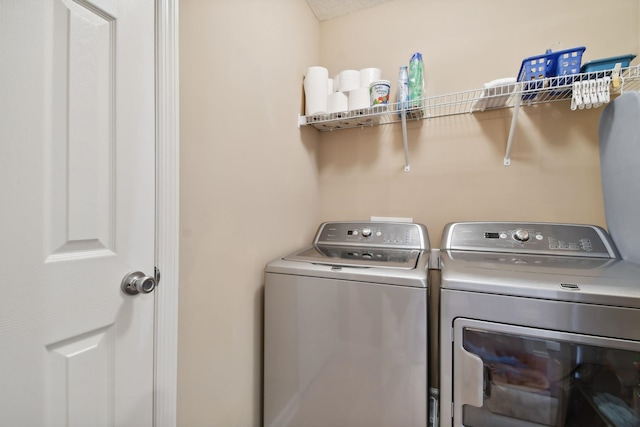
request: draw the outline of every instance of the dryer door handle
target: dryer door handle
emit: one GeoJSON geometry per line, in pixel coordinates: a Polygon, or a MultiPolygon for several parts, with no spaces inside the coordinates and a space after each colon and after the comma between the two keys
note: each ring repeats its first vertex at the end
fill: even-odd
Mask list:
{"type": "Polygon", "coordinates": [[[476,355],[467,351],[460,345],[456,350],[454,358],[454,376],[456,383],[454,387],[454,401],[457,409],[461,410],[463,405],[467,404],[477,407],[483,407],[484,398],[490,391],[487,383],[490,382],[490,375],[486,375],[483,361],[476,355]]]}
{"type": "Polygon", "coordinates": [[[492,376],[492,371],[490,366],[486,365],[484,365],[483,386],[483,395],[484,399],[489,399],[491,396],[491,385],[493,377],[492,376]]]}

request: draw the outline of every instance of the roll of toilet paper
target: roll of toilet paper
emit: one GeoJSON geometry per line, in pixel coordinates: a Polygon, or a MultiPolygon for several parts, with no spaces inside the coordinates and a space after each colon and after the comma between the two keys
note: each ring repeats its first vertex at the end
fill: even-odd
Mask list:
{"type": "Polygon", "coordinates": [[[308,115],[327,114],[328,78],[328,71],[326,68],[318,66],[314,66],[309,68],[308,68],[304,81],[305,103],[305,114],[308,115]]]}
{"type": "Polygon", "coordinates": [[[328,91],[327,95],[328,95],[334,92],[334,80],[331,78],[329,78],[328,81],[328,91]]]}
{"type": "Polygon", "coordinates": [[[370,100],[369,87],[365,88],[359,88],[349,91],[348,100],[348,108],[350,111],[359,109],[368,108],[370,105],[370,100]]]}
{"type": "Polygon", "coordinates": [[[369,87],[372,83],[381,79],[381,70],[378,68],[365,68],[360,70],[360,87],[369,87]]]}
{"type": "Polygon", "coordinates": [[[356,70],[342,70],[338,75],[338,92],[348,92],[352,90],[356,89],[360,87],[360,72],[356,70]]]}
{"type": "Polygon", "coordinates": [[[346,93],[340,92],[335,92],[328,95],[328,113],[332,113],[343,112],[348,110],[348,97],[346,93]]]}

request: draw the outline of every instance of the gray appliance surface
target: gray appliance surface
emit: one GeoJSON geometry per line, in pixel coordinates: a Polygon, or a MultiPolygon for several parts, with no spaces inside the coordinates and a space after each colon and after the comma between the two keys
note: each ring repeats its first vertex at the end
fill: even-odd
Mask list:
{"type": "Polygon", "coordinates": [[[471,254],[459,251],[441,251],[442,288],[473,292],[506,295],[564,301],[640,308],[640,264],[616,259],[605,260],[600,258],[556,257],[514,254],[497,256],[493,253],[475,253],[471,254]]]}
{"type": "Polygon", "coordinates": [[[426,228],[422,224],[366,222],[325,222],[319,227],[312,246],[288,255],[283,258],[289,260],[336,266],[371,267],[414,269],[422,252],[430,246],[426,228]]]}
{"type": "Polygon", "coordinates": [[[623,259],[640,263],[640,192],[640,92],[627,92],[617,98],[604,108],[600,119],[599,130],[600,155],[603,197],[607,227],[620,252],[623,259]]]}
{"type": "Polygon", "coordinates": [[[470,222],[449,224],[445,228],[440,256],[443,288],[508,295],[640,308],[640,265],[620,260],[617,250],[607,233],[599,227],[587,225],[538,223],[509,223],[470,222]]]}
{"type": "Polygon", "coordinates": [[[363,222],[330,222],[321,224],[311,245],[271,261],[265,268],[264,391],[264,427],[360,426],[365,427],[427,427],[427,307],[429,242],[426,228],[420,224],[363,222]]]}
{"type": "Polygon", "coordinates": [[[275,259],[266,266],[266,272],[330,278],[344,280],[365,281],[374,283],[426,288],[427,284],[426,275],[429,258],[429,243],[428,232],[423,224],[410,223],[357,222],[327,222],[320,225],[312,245],[275,259]]]}
{"type": "Polygon", "coordinates": [[[482,251],[527,254],[600,258],[618,258],[615,246],[605,231],[600,227],[588,225],[529,222],[463,222],[446,224],[440,249],[451,250],[482,251]]]}

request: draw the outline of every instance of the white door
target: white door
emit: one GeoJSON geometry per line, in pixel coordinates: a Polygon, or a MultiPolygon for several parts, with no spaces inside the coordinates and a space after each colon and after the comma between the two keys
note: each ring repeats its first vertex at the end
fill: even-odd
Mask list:
{"type": "Polygon", "coordinates": [[[119,289],[122,278],[132,270],[154,274],[154,184],[155,180],[154,137],[154,1],[145,0],[0,0],[0,426],[25,427],[52,426],[152,426],[154,293],[127,296],[119,289]]]}

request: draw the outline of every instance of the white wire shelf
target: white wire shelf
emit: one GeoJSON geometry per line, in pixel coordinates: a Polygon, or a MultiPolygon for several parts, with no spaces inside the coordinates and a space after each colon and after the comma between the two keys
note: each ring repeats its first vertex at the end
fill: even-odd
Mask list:
{"type": "MultiPolygon", "coordinates": [[[[548,78],[493,87],[486,89],[478,89],[428,97],[413,101],[406,111],[406,121],[428,119],[447,116],[538,104],[572,99],[574,81],[575,82],[611,77],[610,94],[614,96],[623,92],[640,90],[640,65],[620,69],[619,81],[612,77],[612,70],[600,71],[548,78]]],[[[357,110],[309,116],[299,116],[298,126],[310,125],[321,131],[330,131],[350,128],[372,126],[401,122],[399,103],[391,103],[386,105],[357,110]]]]}

